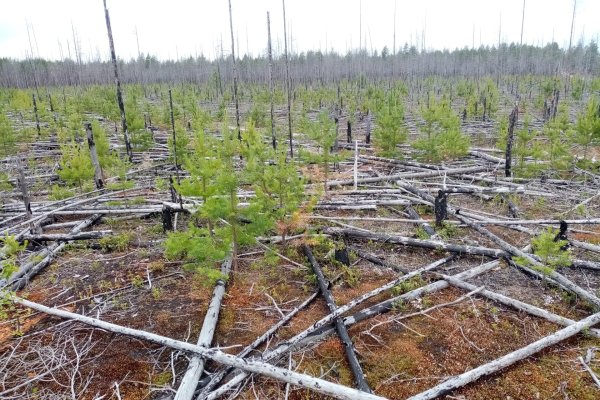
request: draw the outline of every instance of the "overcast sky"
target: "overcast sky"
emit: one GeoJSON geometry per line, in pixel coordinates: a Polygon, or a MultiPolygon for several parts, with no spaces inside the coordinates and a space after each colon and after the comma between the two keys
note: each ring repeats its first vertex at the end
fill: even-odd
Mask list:
{"type": "MultiPolygon", "coordinates": [[[[502,42],[520,42],[522,0],[286,0],[288,31],[292,38],[291,46],[294,52],[332,49],[343,53],[358,48],[360,44],[369,51],[393,46],[394,10],[396,6],[396,48],[400,49],[405,43],[421,47],[423,31],[427,49],[448,49],[497,44],[500,18],[502,22],[501,38],[502,42]]],[[[110,14],[117,56],[126,59],[137,56],[136,29],[139,40],[139,52],[154,54],[161,59],[172,59],[203,54],[210,59],[219,53],[222,39],[225,56],[231,49],[227,0],[107,0],[110,14]]],[[[29,25],[35,56],[54,59],[68,56],[69,47],[74,59],[73,28],[77,35],[84,58],[109,58],[102,0],[4,0],[0,17],[0,57],[25,58],[30,52],[27,29],[29,25]]],[[[283,50],[283,16],[281,0],[232,0],[234,32],[240,54],[264,55],[267,41],[266,12],[271,11],[271,28],[275,51],[279,53],[283,50]]],[[[541,45],[554,40],[562,47],[568,47],[573,0],[526,0],[523,42],[541,45]]],[[[577,0],[573,42],[597,40],[599,34],[600,0],[577,0]]]]}

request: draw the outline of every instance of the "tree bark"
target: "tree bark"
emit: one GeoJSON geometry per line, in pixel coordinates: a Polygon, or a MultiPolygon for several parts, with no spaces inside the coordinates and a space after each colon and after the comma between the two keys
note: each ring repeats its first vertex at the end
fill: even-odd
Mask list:
{"type": "Polygon", "coordinates": [[[288,130],[290,146],[290,157],[293,158],[293,141],[292,126],[291,103],[291,86],[289,68],[289,61],[287,43],[287,28],[285,6],[285,0],[282,0],[283,12],[284,39],[284,53],[286,69],[286,80],[287,102],[288,126],[288,130]]]}
{"type": "Polygon", "coordinates": [[[112,33],[109,12],[106,5],[106,0],[103,0],[105,12],[105,17],[108,35],[111,57],[114,73],[114,77],[116,88],[117,101],[121,116],[121,121],[127,155],[130,162],[133,162],[133,151],[131,146],[127,124],[124,104],[122,96],[121,86],[118,73],[118,68],[112,33]]]}
{"type": "Polygon", "coordinates": [[[167,337],[148,332],[121,326],[97,319],[35,303],[18,297],[14,296],[10,299],[15,303],[43,313],[75,321],[111,332],[124,335],[151,342],[185,352],[189,352],[225,365],[232,366],[250,372],[267,376],[279,381],[285,382],[312,390],[316,392],[342,399],[353,400],[383,400],[384,398],[306,375],[274,366],[264,362],[251,360],[244,360],[221,351],[175,340],[167,337]]]}
{"type": "Polygon", "coordinates": [[[511,353],[459,375],[449,379],[438,385],[426,391],[409,398],[409,400],[427,400],[434,399],[444,394],[473,382],[484,376],[490,375],[516,363],[551,346],[569,338],[586,329],[600,322],[600,313],[596,313],[554,333],[511,353]]]}
{"type": "Polygon", "coordinates": [[[233,78],[233,95],[235,104],[236,122],[238,140],[241,140],[240,117],[239,109],[238,88],[238,77],[236,60],[235,55],[235,46],[233,28],[232,9],[231,4],[231,0],[228,0],[229,10],[230,29],[231,37],[231,45],[232,51],[231,58],[232,56],[233,78]]]}
{"type": "Polygon", "coordinates": [[[270,109],[270,117],[271,129],[272,145],[274,150],[276,150],[277,146],[275,127],[274,112],[274,95],[273,72],[272,45],[271,40],[270,14],[267,10],[268,46],[268,52],[269,74],[269,87],[270,109]]]}
{"type": "MultiPolygon", "coordinates": [[[[334,320],[337,332],[344,346],[347,359],[359,390],[368,393],[372,392],[365,378],[364,373],[360,364],[352,341],[345,326],[340,318],[336,317],[334,320]]],[[[316,275],[321,293],[325,300],[329,309],[330,313],[334,313],[338,308],[329,288],[331,283],[325,277],[317,261],[314,257],[309,247],[303,244],[303,251],[309,260],[316,275]]]]}
{"type": "Polygon", "coordinates": [[[99,160],[94,139],[93,134],[91,123],[87,122],[89,123],[85,123],[85,127],[87,135],[87,140],[90,153],[91,160],[95,170],[94,174],[94,178],[95,184],[97,189],[102,189],[104,186],[104,181],[102,169],[99,160]]]}
{"type": "MultiPolygon", "coordinates": [[[[205,317],[197,343],[197,345],[206,348],[210,347],[215,332],[221,306],[221,303],[225,293],[226,281],[221,279],[216,282],[212,297],[205,317]]],[[[174,399],[177,400],[192,400],[196,387],[201,376],[204,370],[205,363],[205,359],[199,356],[194,356],[190,361],[186,372],[182,379],[174,399]]],[[[228,277],[231,269],[231,258],[228,258],[221,267],[221,271],[224,276],[228,277]]]]}
{"type": "Polygon", "coordinates": [[[505,158],[505,177],[511,177],[512,155],[512,150],[514,138],[514,129],[517,121],[518,113],[518,108],[516,105],[509,116],[509,121],[507,141],[506,147],[505,158]]]}

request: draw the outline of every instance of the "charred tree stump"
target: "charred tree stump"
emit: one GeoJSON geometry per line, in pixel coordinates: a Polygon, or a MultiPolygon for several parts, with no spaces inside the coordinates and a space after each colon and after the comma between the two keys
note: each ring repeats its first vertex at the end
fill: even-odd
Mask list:
{"type": "Polygon", "coordinates": [[[116,56],[113,39],[109,14],[106,4],[106,0],[103,0],[105,12],[105,17],[108,35],[111,57],[114,73],[116,87],[117,101],[121,116],[121,121],[123,132],[127,155],[130,162],[133,162],[133,152],[129,137],[129,135],[125,113],[125,109],[122,94],[118,71],[116,56]]]}
{"type": "Polygon", "coordinates": [[[35,94],[32,94],[33,106],[36,124],[36,128],[38,136],[38,138],[41,134],[40,124],[39,120],[38,111],[37,105],[36,98],[35,94]]]}
{"type": "Polygon", "coordinates": [[[177,203],[178,199],[177,192],[175,189],[172,175],[170,175],[169,178],[169,190],[171,197],[171,199],[173,203],[177,203]]]}
{"type": "MultiPolygon", "coordinates": [[[[334,322],[339,336],[345,347],[345,353],[359,390],[364,392],[371,393],[371,389],[369,387],[357,357],[352,341],[344,324],[343,319],[338,317],[334,322]]],[[[303,245],[303,251],[309,260],[316,275],[321,293],[324,298],[331,313],[336,312],[337,306],[330,290],[330,282],[325,277],[317,261],[308,246],[303,245]]]]}
{"type": "Polygon", "coordinates": [[[514,139],[514,129],[517,121],[518,113],[518,108],[516,105],[509,117],[509,121],[507,141],[506,147],[505,158],[505,177],[511,177],[512,155],[512,150],[514,139]]]}
{"type": "Polygon", "coordinates": [[[352,142],[352,135],[351,126],[351,122],[349,119],[347,122],[347,142],[350,143],[352,142]]]}
{"type": "Polygon", "coordinates": [[[447,194],[443,190],[439,190],[436,198],[434,203],[435,219],[435,223],[437,227],[441,227],[443,222],[447,219],[448,214],[447,205],[447,194]]]}
{"type": "Polygon", "coordinates": [[[561,219],[560,224],[559,231],[555,237],[553,242],[563,241],[567,241],[567,244],[561,246],[561,250],[567,250],[569,246],[568,242],[569,240],[567,236],[568,226],[567,222],[561,219]]]}
{"type": "Polygon", "coordinates": [[[163,205],[162,212],[162,218],[163,232],[173,231],[173,212],[172,208],[166,205],[163,205]]]}
{"type": "Polygon", "coordinates": [[[94,174],[94,178],[95,184],[97,189],[102,189],[104,186],[104,182],[102,169],[99,160],[95,145],[91,123],[87,122],[89,123],[85,123],[85,127],[87,135],[88,146],[89,148],[91,160],[95,170],[94,174]]]}

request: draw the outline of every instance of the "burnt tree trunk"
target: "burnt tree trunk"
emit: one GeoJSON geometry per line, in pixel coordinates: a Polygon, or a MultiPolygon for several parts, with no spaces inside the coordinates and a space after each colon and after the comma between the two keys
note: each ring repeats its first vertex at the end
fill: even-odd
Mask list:
{"type": "Polygon", "coordinates": [[[176,172],[176,179],[178,184],[180,184],[179,167],[177,156],[177,148],[176,135],[174,117],[173,105],[172,96],[172,92],[170,88],[168,92],[169,93],[170,115],[172,131],[173,145],[173,151],[174,161],[176,172]]]}
{"type": "Polygon", "coordinates": [[[127,155],[130,162],[133,162],[133,154],[132,147],[130,142],[129,135],[125,113],[125,109],[122,94],[120,81],[119,79],[117,62],[112,33],[110,19],[108,10],[106,6],[106,0],[103,0],[105,12],[105,17],[108,35],[111,57],[114,73],[116,88],[117,101],[121,116],[121,121],[127,155]]]}
{"type": "Polygon", "coordinates": [[[90,153],[91,162],[94,167],[94,178],[95,184],[97,189],[102,189],[104,186],[104,182],[102,170],[99,160],[94,139],[93,134],[91,123],[87,122],[89,123],[85,123],[85,127],[87,136],[87,140],[90,153]]]}
{"type": "Polygon", "coordinates": [[[291,104],[291,86],[289,68],[289,62],[287,46],[287,28],[286,19],[285,4],[285,0],[282,0],[283,12],[284,38],[284,51],[286,70],[286,77],[287,99],[288,125],[288,130],[290,146],[290,157],[293,158],[293,140],[292,127],[291,104]]]}
{"type": "Polygon", "coordinates": [[[36,128],[38,136],[38,138],[41,134],[40,124],[39,120],[38,111],[37,105],[36,98],[35,94],[32,94],[33,106],[36,124],[36,128]]]}
{"type": "Polygon", "coordinates": [[[232,10],[231,5],[231,0],[228,1],[229,7],[229,15],[230,23],[231,41],[232,51],[231,58],[232,56],[233,76],[233,93],[235,105],[236,117],[236,126],[237,130],[238,140],[241,140],[240,118],[239,111],[238,86],[237,69],[235,55],[235,46],[233,30],[232,10]]]}
{"type": "Polygon", "coordinates": [[[435,199],[434,203],[435,219],[435,223],[437,227],[443,226],[441,225],[447,218],[448,213],[447,208],[447,195],[444,191],[440,190],[437,197],[435,199]]]}
{"type": "Polygon", "coordinates": [[[277,147],[275,130],[274,111],[274,96],[273,73],[273,69],[272,48],[271,39],[270,18],[270,14],[267,10],[267,17],[268,39],[268,52],[269,74],[269,86],[270,108],[271,129],[272,143],[273,148],[275,151],[277,147]]]}
{"type": "MultiPolygon", "coordinates": [[[[343,319],[338,317],[334,322],[339,336],[344,345],[346,355],[359,390],[369,393],[371,392],[357,357],[352,341],[344,324],[343,319]]],[[[321,293],[324,298],[331,313],[336,312],[337,306],[330,290],[330,282],[325,277],[318,263],[314,257],[309,247],[304,244],[303,250],[308,258],[317,277],[319,286],[321,293]]]]}
{"type": "Polygon", "coordinates": [[[348,118],[347,125],[347,142],[350,143],[352,142],[352,135],[351,126],[351,122],[348,118]]]}
{"type": "Polygon", "coordinates": [[[512,155],[512,151],[514,139],[514,129],[517,121],[518,115],[518,108],[516,105],[509,117],[509,121],[507,141],[506,147],[505,158],[505,177],[511,177],[512,155]]]}

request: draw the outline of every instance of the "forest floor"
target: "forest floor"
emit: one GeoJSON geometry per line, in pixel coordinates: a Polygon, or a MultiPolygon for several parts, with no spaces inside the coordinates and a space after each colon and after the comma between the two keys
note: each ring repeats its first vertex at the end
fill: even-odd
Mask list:
{"type": "MultiPolygon", "coordinates": [[[[113,230],[112,240],[90,240],[71,243],[17,295],[50,306],[55,306],[121,325],[195,343],[213,290],[182,267],[182,262],[169,260],[163,255],[163,233],[160,212],[139,217],[103,218],[93,230],[113,230]]],[[[421,392],[452,376],[457,375],[518,349],[560,329],[557,325],[474,294],[457,303],[448,305],[467,293],[452,286],[411,301],[396,303],[391,311],[352,325],[349,330],[367,380],[374,393],[392,399],[403,399],[421,392]],[[420,312],[437,305],[441,306],[425,313],[420,312]]],[[[398,277],[398,272],[372,263],[351,252],[350,268],[333,261],[332,246],[348,244],[369,252],[388,263],[411,272],[448,255],[440,251],[352,238],[318,238],[308,236],[266,246],[296,262],[291,263],[260,246],[249,246],[240,250],[239,262],[229,282],[212,345],[234,355],[318,289],[309,264],[300,249],[300,244],[309,244],[329,279],[338,278],[331,290],[339,306],[398,277]]],[[[79,361],[55,367],[51,379],[41,379],[29,387],[30,398],[52,398],[52,393],[73,393],[80,399],[163,399],[172,396],[187,365],[188,356],[173,350],[16,307],[0,325],[0,361],[12,352],[26,354],[18,371],[36,371],[35,354],[54,351],[53,357],[79,361]]],[[[583,333],[443,397],[449,399],[599,399],[600,390],[577,358],[600,347],[600,340],[583,333]]],[[[469,281],[473,284],[540,307],[578,321],[595,311],[588,303],[541,280],[536,280],[503,261],[495,268],[469,281]]],[[[279,363],[297,371],[354,387],[342,342],[335,335],[297,351],[279,363]]],[[[403,218],[403,207],[383,205],[374,210],[317,210],[313,213],[333,220],[313,219],[306,214],[304,223],[314,231],[338,222],[369,231],[415,237],[421,235],[417,223],[371,221],[363,218],[403,218]]],[[[519,194],[515,200],[526,219],[553,218],[572,208],[588,194],[575,183],[559,184],[531,180],[534,189],[561,195],[558,199],[519,194]]],[[[255,375],[236,394],[241,399],[263,398],[324,399],[328,397],[255,375]]],[[[259,350],[266,350],[310,326],[329,313],[324,300],[319,296],[259,350]]],[[[492,218],[508,217],[508,206],[497,196],[487,199],[468,194],[451,194],[448,204],[492,218]]],[[[465,225],[444,230],[444,242],[496,248],[494,243],[465,225]]],[[[600,272],[592,270],[564,268],[559,271],[582,288],[598,295],[600,289],[600,272]]],[[[437,280],[436,273],[426,273],[363,303],[361,309],[437,280]]],[[[359,176],[381,176],[414,171],[401,165],[360,159],[359,176]]],[[[485,257],[464,255],[436,270],[453,275],[490,261],[485,257]]],[[[489,230],[519,248],[530,244],[531,236],[504,226],[489,226],[489,230]]],[[[568,237],[600,245],[600,225],[574,225],[568,237]]],[[[422,188],[437,188],[436,184],[467,182],[462,179],[439,176],[413,181],[422,188]]],[[[168,200],[168,193],[154,188],[134,192],[143,204],[152,204],[151,199],[168,200]]],[[[352,155],[330,176],[330,180],[352,179],[352,155]]],[[[587,204],[582,218],[600,218],[600,198],[587,204]]],[[[600,263],[600,254],[573,248],[573,257],[600,263]]],[[[471,156],[444,166],[450,167],[481,164],[481,160],[471,156]]],[[[323,198],[352,199],[337,188],[323,198]]],[[[600,355],[590,359],[590,369],[600,374],[600,355]]],[[[185,229],[189,216],[178,213],[177,229],[185,229]]],[[[434,218],[430,208],[418,207],[421,218],[434,218]]],[[[10,388],[15,376],[5,376],[1,391],[10,388]]],[[[56,224],[77,219],[68,215],[55,217],[56,224]]],[[[372,147],[362,145],[360,155],[373,155],[372,147]]],[[[219,366],[209,362],[208,371],[215,371],[219,366]]],[[[354,133],[362,140],[364,133],[359,128],[354,133]]],[[[465,130],[477,131],[478,124],[465,130]]],[[[50,233],[69,232],[63,228],[50,233]]],[[[573,211],[567,216],[578,218],[573,211]]]]}

